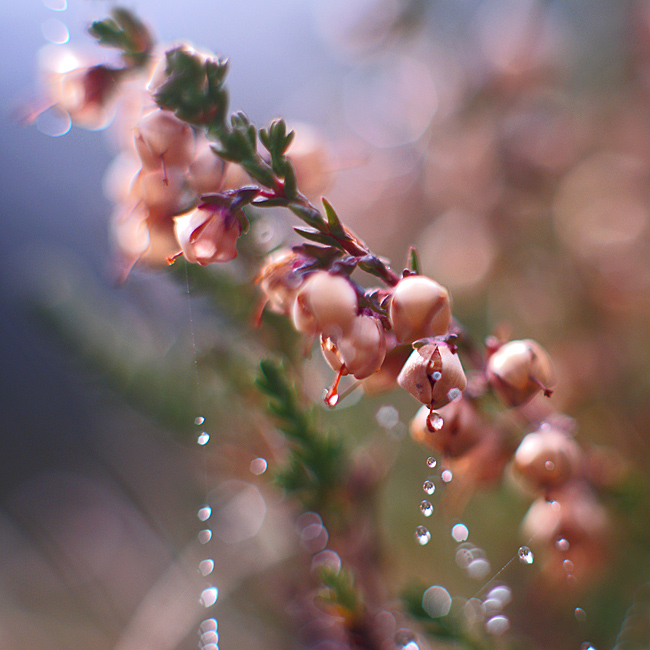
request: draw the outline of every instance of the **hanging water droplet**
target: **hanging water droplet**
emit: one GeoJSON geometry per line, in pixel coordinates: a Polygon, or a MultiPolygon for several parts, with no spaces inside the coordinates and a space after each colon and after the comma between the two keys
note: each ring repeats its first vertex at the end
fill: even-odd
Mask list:
{"type": "Polygon", "coordinates": [[[452,527],[451,534],[452,538],[457,542],[462,542],[467,540],[469,534],[467,526],[461,523],[460,522],[452,527]]]}
{"type": "Polygon", "coordinates": [[[472,554],[470,550],[466,548],[459,548],[456,552],[455,556],[455,560],[458,566],[462,569],[468,569],[469,565],[473,560],[472,554]]]}
{"type": "Polygon", "coordinates": [[[567,574],[566,579],[568,584],[573,588],[577,586],[577,579],[575,575],[571,574],[567,574]]]}
{"type": "Polygon", "coordinates": [[[437,464],[437,460],[433,457],[429,457],[426,462],[427,466],[432,469],[436,467],[437,464]]]}
{"type": "Polygon", "coordinates": [[[211,646],[213,646],[218,643],[219,636],[216,631],[203,632],[200,636],[199,643],[201,650],[211,650],[211,646]]]}
{"type": "Polygon", "coordinates": [[[548,471],[553,471],[555,468],[555,464],[553,461],[549,460],[548,459],[545,463],[545,469],[548,471]]]}
{"type": "Polygon", "coordinates": [[[518,550],[518,556],[521,562],[525,564],[532,564],[534,560],[534,556],[531,550],[528,546],[521,546],[518,550]]]}
{"type": "Polygon", "coordinates": [[[202,416],[197,416],[194,420],[194,424],[198,426],[202,425],[205,422],[205,418],[202,416]]]}
{"type": "Polygon", "coordinates": [[[44,38],[51,43],[58,44],[63,44],[68,42],[70,38],[69,30],[65,24],[59,20],[54,18],[51,18],[44,21],[41,26],[41,30],[44,38]]]}
{"type": "Polygon", "coordinates": [[[421,545],[426,545],[430,541],[431,535],[430,531],[424,526],[420,525],[416,527],[415,534],[416,541],[421,545]]]}
{"type": "Polygon", "coordinates": [[[435,491],[435,486],[433,482],[431,480],[427,479],[428,480],[425,480],[423,484],[423,491],[429,495],[433,494],[435,491]]]}
{"type": "Polygon", "coordinates": [[[210,439],[210,435],[206,432],[202,432],[198,437],[197,439],[197,443],[202,446],[206,445],[210,439]]]}
{"type": "Polygon", "coordinates": [[[433,618],[437,618],[445,616],[449,613],[452,603],[452,599],[450,594],[447,589],[438,585],[430,586],[423,594],[422,601],[422,608],[433,618]]]}
{"type": "Polygon", "coordinates": [[[325,396],[325,403],[330,407],[335,407],[339,400],[339,396],[338,393],[333,393],[325,396]]]}
{"type": "Polygon", "coordinates": [[[430,431],[435,432],[440,431],[444,425],[443,419],[438,413],[434,411],[430,411],[427,417],[427,426],[430,431]]]}
{"type": "Polygon", "coordinates": [[[212,510],[210,506],[207,505],[202,507],[198,510],[197,516],[200,521],[205,521],[210,518],[211,514],[212,514],[212,510]]]}
{"type": "Polygon", "coordinates": [[[499,636],[505,633],[510,627],[510,621],[506,616],[502,615],[498,615],[493,617],[486,622],[485,627],[487,633],[495,636],[499,636]]]}
{"type": "Polygon", "coordinates": [[[211,587],[204,589],[201,593],[199,601],[206,608],[214,605],[218,597],[218,589],[215,587],[211,587]]]}
{"type": "Polygon", "coordinates": [[[582,622],[586,621],[587,617],[585,610],[579,607],[576,607],[574,611],[575,618],[580,622],[582,622]]]}
{"type": "Polygon", "coordinates": [[[71,130],[72,124],[70,116],[67,112],[57,106],[52,106],[38,115],[36,119],[36,125],[39,131],[44,134],[53,137],[59,137],[65,135],[71,130]]]}
{"type": "Polygon", "coordinates": [[[488,598],[499,600],[503,606],[507,605],[512,599],[512,590],[508,586],[504,585],[499,585],[491,589],[488,593],[488,598]]]}
{"type": "Polygon", "coordinates": [[[573,572],[574,568],[574,564],[571,560],[567,559],[566,558],[563,562],[563,567],[565,571],[569,574],[573,572]]]}
{"type": "Polygon", "coordinates": [[[211,574],[214,569],[214,561],[210,559],[205,559],[207,560],[202,560],[199,564],[199,570],[202,576],[206,577],[207,575],[211,574]]]}
{"type": "Polygon", "coordinates": [[[201,544],[206,544],[211,540],[212,536],[212,531],[209,529],[203,529],[205,530],[201,530],[198,534],[198,538],[201,544]]]}
{"type": "Polygon", "coordinates": [[[441,476],[441,480],[445,483],[449,483],[453,479],[453,475],[451,471],[452,470],[446,469],[442,471],[441,476]]]}
{"type": "Polygon", "coordinates": [[[201,622],[199,629],[200,633],[204,633],[210,631],[217,631],[218,627],[218,621],[213,618],[207,619],[201,622]]]}
{"type": "Polygon", "coordinates": [[[583,642],[583,643],[581,646],[581,650],[597,650],[588,642],[583,642]]]}
{"type": "Polygon", "coordinates": [[[436,371],[432,373],[431,378],[435,381],[436,381],[440,380],[442,376],[441,373],[442,372],[436,371]]]}
{"type": "Polygon", "coordinates": [[[490,573],[491,567],[490,562],[485,558],[479,557],[472,560],[467,567],[467,575],[471,578],[477,580],[482,580],[490,573]]]}
{"type": "Polygon", "coordinates": [[[565,552],[569,550],[570,546],[570,545],[569,541],[564,538],[559,538],[556,542],[556,546],[557,550],[561,552],[565,552]]]}
{"type": "Polygon", "coordinates": [[[268,462],[263,458],[259,457],[252,460],[249,467],[252,474],[260,476],[262,474],[266,471],[268,466],[268,462]]]}
{"type": "Polygon", "coordinates": [[[420,504],[420,509],[422,513],[423,513],[425,517],[430,517],[433,512],[434,508],[430,501],[426,500],[422,500],[420,504]]]}

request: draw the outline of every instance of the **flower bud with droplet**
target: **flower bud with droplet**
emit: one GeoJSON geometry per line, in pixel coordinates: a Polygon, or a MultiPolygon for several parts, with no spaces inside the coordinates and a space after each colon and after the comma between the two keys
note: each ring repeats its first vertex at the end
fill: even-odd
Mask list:
{"type": "Polygon", "coordinates": [[[451,318],[449,291],[428,277],[417,275],[410,275],[400,280],[393,290],[389,315],[397,340],[402,343],[433,336],[443,335],[448,331],[451,318]]]}
{"type": "Polygon", "coordinates": [[[558,487],[573,478],[578,472],[582,455],[581,449],[574,439],[563,432],[546,425],[535,432],[527,434],[522,440],[514,455],[513,464],[514,470],[526,479],[533,488],[539,490],[547,490],[558,487]]]}
{"type": "Polygon", "coordinates": [[[503,345],[490,356],[487,365],[487,377],[490,384],[499,397],[509,406],[519,406],[528,401],[541,390],[549,397],[551,393],[549,388],[555,381],[552,363],[548,354],[537,342],[528,339],[511,341],[503,345]]]}
{"type": "Polygon", "coordinates": [[[326,336],[340,336],[346,334],[350,329],[357,314],[358,306],[357,294],[352,285],[347,279],[340,275],[332,274],[326,271],[316,271],[305,282],[297,295],[292,308],[292,318],[295,328],[300,332],[308,334],[314,334],[321,332],[326,336]]]}
{"type": "Polygon", "coordinates": [[[175,223],[174,230],[183,255],[191,263],[205,265],[215,262],[228,262],[237,256],[237,241],[242,231],[241,223],[238,217],[222,207],[215,207],[208,205],[204,205],[174,218],[175,223]]]}
{"type": "Polygon", "coordinates": [[[466,388],[466,378],[458,355],[446,342],[431,340],[430,342],[417,346],[408,359],[398,377],[398,384],[409,392],[417,399],[432,409],[437,409],[449,403],[460,392],[466,388]]]}
{"type": "Polygon", "coordinates": [[[384,360],[386,352],[386,345],[383,326],[379,320],[372,316],[362,315],[356,317],[349,331],[345,335],[328,337],[321,335],[321,346],[325,359],[334,370],[339,371],[344,367],[343,374],[351,374],[357,379],[365,379],[379,370],[384,360]]]}
{"type": "Polygon", "coordinates": [[[440,419],[435,421],[440,425],[432,427],[429,407],[425,405],[420,408],[411,422],[409,429],[412,438],[417,442],[424,445],[448,458],[456,458],[462,456],[481,440],[485,425],[474,406],[469,400],[461,398],[453,401],[445,406],[438,408],[436,412],[440,419]]]}
{"type": "Polygon", "coordinates": [[[134,141],[137,153],[144,167],[151,169],[156,169],[162,166],[173,166],[185,168],[193,161],[195,153],[195,141],[194,134],[190,126],[176,117],[172,112],[160,109],[156,109],[142,116],[134,129],[134,141]]]}
{"type": "Polygon", "coordinates": [[[305,276],[296,270],[304,264],[304,257],[290,249],[281,249],[268,256],[266,262],[260,271],[256,279],[266,299],[268,305],[272,311],[290,316],[297,293],[302,285],[305,276]]]}

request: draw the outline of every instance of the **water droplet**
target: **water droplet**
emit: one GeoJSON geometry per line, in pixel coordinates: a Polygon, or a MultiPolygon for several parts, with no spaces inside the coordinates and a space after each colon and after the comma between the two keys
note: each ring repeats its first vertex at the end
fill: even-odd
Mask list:
{"type": "Polygon", "coordinates": [[[72,124],[70,115],[65,111],[56,106],[52,106],[38,115],[36,119],[36,126],[40,132],[51,137],[59,137],[65,135],[71,130],[72,124]]]}
{"type": "Polygon", "coordinates": [[[205,422],[205,418],[202,416],[197,416],[194,420],[194,424],[198,426],[202,425],[205,422]]]}
{"type": "Polygon", "coordinates": [[[446,483],[450,483],[453,478],[453,475],[451,471],[452,470],[446,469],[442,471],[441,476],[441,480],[446,483]]]}
{"type": "Polygon", "coordinates": [[[326,395],[325,400],[326,404],[330,407],[335,407],[339,400],[339,396],[338,393],[333,393],[331,394],[326,395]]]}
{"type": "Polygon", "coordinates": [[[570,546],[570,545],[569,541],[564,538],[559,538],[556,542],[556,546],[557,550],[561,552],[565,552],[569,550],[570,546]]]}
{"type": "Polygon", "coordinates": [[[312,570],[326,566],[333,570],[336,574],[340,571],[342,564],[341,558],[336,552],[329,549],[322,550],[313,556],[311,566],[312,570]]]}
{"type": "Polygon", "coordinates": [[[211,514],[212,514],[212,510],[210,506],[207,505],[202,507],[198,510],[197,516],[200,521],[205,521],[210,518],[211,514]]]}
{"type": "Polygon", "coordinates": [[[553,471],[555,468],[555,464],[553,461],[549,460],[548,459],[545,463],[545,469],[549,471],[553,471]]]}
{"type": "Polygon", "coordinates": [[[500,613],[503,607],[503,605],[500,600],[493,598],[486,598],[483,603],[487,617],[492,617],[500,613]]]}
{"type": "Polygon", "coordinates": [[[49,42],[56,44],[63,44],[68,42],[70,37],[68,29],[64,23],[59,20],[54,18],[51,18],[44,21],[41,25],[41,30],[44,38],[49,42]]]}
{"type": "Polygon", "coordinates": [[[206,650],[206,647],[218,643],[219,636],[216,631],[208,631],[201,634],[200,637],[199,643],[202,650],[206,650]]]}
{"type": "Polygon", "coordinates": [[[199,570],[202,576],[206,576],[212,573],[214,569],[214,561],[210,559],[206,559],[199,563],[199,570]]]}
{"type": "Polygon", "coordinates": [[[207,619],[201,622],[199,626],[200,633],[204,633],[210,631],[218,631],[218,621],[212,617],[211,619],[207,619]]]}
{"type": "Polygon", "coordinates": [[[454,401],[462,397],[462,391],[455,387],[451,389],[450,389],[447,394],[449,401],[454,401]]]}
{"type": "Polygon", "coordinates": [[[491,568],[490,564],[488,560],[484,558],[477,558],[472,560],[469,564],[467,568],[467,575],[471,578],[477,580],[483,580],[490,572],[491,568]]]}
{"type": "Polygon", "coordinates": [[[478,622],[483,622],[485,615],[485,609],[482,602],[477,598],[470,598],[464,605],[463,612],[468,623],[471,626],[478,622]]]}
{"type": "Polygon", "coordinates": [[[564,570],[568,573],[572,573],[574,569],[574,564],[571,560],[567,559],[566,558],[563,562],[563,566],[564,570]]]}
{"type": "Polygon", "coordinates": [[[212,536],[212,531],[209,529],[203,529],[205,530],[201,530],[198,534],[198,538],[200,542],[200,543],[205,544],[209,542],[211,540],[212,536]]]}
{"type": "Polygon", "coordinates": [[[306,526],[301,530],[300,539],[302,546],[311,553],[316,553],[323,550],[327,545],[329,538],[328,530],[320,523],[313,523],[306,526]]]}
{"type": "Polygon", "coordinates": [[[435,381],[436,381],[440,380],[442,376],[441,373],[442,372],[436,371],[432,373],[431,378],[435,381]]]}
{"type": "Polygon", "coordinates": [[[422,490],[429,495],[433,494],[435,491],[435,486],[431,480],[428,479],[424,481],[422,490]]]}
{"type": "Polygon", "coordinates": [[[561,510],[561,505],[558,501],[554,500],[550,500],[552,501],[549,501],[550,506],[553,511],[558,512],[561,510]]]}
{"type": "Polygon", "coordinates": [[[423,513],[425,517],[430,517],[433,512],[434,508],[430,501],[426,500],[422,500],[420,504],[420,509],[422,513],[423,513]]]}
{"type": "Polygon", "coordinates": [[[437,460],[433,457],[429,457],[426,462],[427,466],[432,469],[436,467],[437,465],[437,460]]]}
{"type": "Polygon", "coordinates": [[[67,8],[67,0],[43,0],[45,7],[54,11],[65,11],[67,8]]]}
{"type": "Polygon", "coordinates": [[[406,628],[401,628],[395,632],[394,639],[395,645],[402,650],[418,650],[419,647],[416,642],[416,638],[412,631],[406,628]]]}
{"type": "Polygon", "coordinates": [[[597,650],[588,642],[583,642],[583,643],[581,646],[581,650],[597,650]]]}
{"type": "Polygon", "coordinates": [[[521,562],[525,564],[532,564],[534,560],[534,556],[531,550],[528,546],[521,546],[518,550],[518,556],[521,562]]]}
{"type": "Polygon", "coordinates": [[[379,426],[385,429],[392,429],[398,425],[400,420],[398,411],[394,406],[386,405],[381,407],[380,407],[376,413],[375,418],[379,426]]]}
{"type": "Polygon", "coordinates": [[[585,610],[579,607],[576,607],[574,611],[575,618],[580,622],[582,622],[586,621],[587,617],[585,610]]]}
{"type": "Polygon", "coordinates": [[[202,605],[207,608],[215,604],[218,597],[218,589],[215,587],[210,587],[202,590],[199,601],[202,605]]]}
{"type": "Polygon", "coordinates": [[[485,627],[487,633],[495,636],[499,636],[505,633],[510,627],[510,621],[506,616],[502,615],[498,615],[493,617],[486,622],[485,627]]]}
{"type": "Polygon", "coordinates": [[[453,539],[457,542],[462,542],[467,540],[469,534],[468,529],[464,524],[460,523],[453,526],[451,531],[451,535],[453,539]]]}
{"type": "Polygon", "coordinates": [[[444,425],[443,419],[438,413],[434,411],[430,411],[427,417],[427,426],[430,431],[435,432],[440,431],[444,425]]]}
{"type": "Polygon", "coordinates": [[[218,645],[213,643],[208,643],[210,644],[203,645],[200,650],[219,650],[218,645]]]}
{"type": "Polygon", "coordinates": [[[435,585],[428,588],[424,593],[422,599],[422,605],[425,611],[433,618],[437,618],[445,616],[449,613],[452,603],[452,599],[448,591],[442,586],[435,585]]]}
{"type": "Polygon", "coordinates": [[[198,437],[197,439],[197,443],[202,446],[206,445],[210,439],[210,435],[206,432],[202,432],[198,437]]]}
{"type": "Polygon", "coordinates": [[[263,474],[266,470],[268,466],[267,461],[263,458],[259,457],[252,460],[250,464],[250,471],[255,475],[259,475],[263,474]]]}
{"type": "Polygon", "coordinates": [[[503,606],[507,605],[512,599],[512,590],[508,586],[504,585],[500,585],[495,587],[488,592],[488,598],[499,600],[503,606]]]}
{"type": "Polygon", "coordinates": [[[473,557],[471,551],[466,548],[459,548],[456,552],[455,556],[455,560],[458,566],[462,569],[467,569],[472,561],[473,557]]]}
{"type": "Polygon", "coordinates": [[[429,542],[431,538],[431,534],[425,526],[420,525],[416,527],[415,534],[416,541],[421,545],[425,545],[429,542]]]}

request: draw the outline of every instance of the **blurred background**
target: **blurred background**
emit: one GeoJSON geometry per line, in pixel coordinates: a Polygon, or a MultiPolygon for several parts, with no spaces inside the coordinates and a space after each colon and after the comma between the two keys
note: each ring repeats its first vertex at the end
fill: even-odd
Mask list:
{"type": "MultiPolygon", "coordinates": [[[[321,417],[382,466],[378,530],[386,554],[381,574],[392,599],[413,576],[445,586],[454,597],[469,599],[483,587],[460,570],[448,528],[461,518],[492,567],[514,591],[509,611],[514,636],[488,642],[521,648],[647,647],[650,567],[648,513],[650,342],[650,2],[613,0],[331,0],[300,0],[164,3],[140,0],[132,6],[164,44],[185,39],[230,58],[231,105],[260,125],[279,115],[318,128],[324,152],[320,187],[346,222],[375,251],[403,265],[410,243],[418,246],[424,271],[451,289],[455,314],[479,343],[490,333],[538,339],[553,356],[559,377],[551,408],[575,418],[577,439],[588,453],[597,520],[604,521],[597,544],[582,546],[588,569],[575,589],[567,590],[541,548],[531,566],[511,561],[523,541],[519,525],[532,499],[505,482],[489,483],[489,457],[474,462],[468,506],[460,493],[427,522],[434,542],[421,548],[413,540],[428,454],[410,441],[404,431],[417,406],[404,395],[378,395],[321,417]]],[[[12,650],[37,647],[136,650],[194,647],[197,625],[207,614],[198,597],[213,583],[220,591],[214,610],[223,647],[312,647],[284,620],[291,584],[278,583],[278,572],[310,564],[293,506],[268,484],[259,460],[281,456],[281,444],[269,426],[251,417],[234,372],[262,355],[236,304],[215,309],[210,298],[251,277],[243,265],[232,264],[214,289],[188,297],[186,276],[164,269],[137,269],[117,288],[107,225],[113,208],[104,194],[104,175],[117,151],[115,128],[97,133],[67,127],[46,114],[29,128],[19,122],[27,107],[40,106],[39,62],[68,39],[102,58],[85,31],[89,21],[104,17],[112,4],[79,0],[5,3],[0,108],[3,251],[0,261],[2,395],[0,413],[0,646],[12,650]],[[214,509],[213,540],[197,543],[197,510],[205,500],[214,509]],[[197,416],[205,417],[212,446],[196,447],[197,416]],[[210,577],[197,573],[195,566],[209,555],[216,564],[210,577]]],[[[255,256],[290,237],[290,229],[272,214],[254,234],[255,256]]],[[[308,370],[314,397],[330,378],[315,359],[308,370]]]]}

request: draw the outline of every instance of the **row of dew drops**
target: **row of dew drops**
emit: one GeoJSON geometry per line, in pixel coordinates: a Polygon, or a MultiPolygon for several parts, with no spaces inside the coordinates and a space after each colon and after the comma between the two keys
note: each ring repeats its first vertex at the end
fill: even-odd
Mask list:
{"type": "MultiPolygon", "coordinates": [[[[501,611],[511,601],[512,593],[508,586],[499,584],[488,591],[484,600],[474,597],[467,600],[462,609],[469,625],[484,623],[486,632],[493,636],[500,636],[510,628],[510,621],[501,611]]],[[[491,567],[484,550],[469,542],[469,529],[464,523],[458,522],[451,527],[451,537],[458,544],[455,555],[456,564],[472,579],[483,580],[490,574],[491,567]]],[[[446,616],[451,609],[452,597],[446,589],[439,585],[432,585],[423,594],[423,608],[433,618],[446,616]]],[[[426,496],[419,504],[419,510],[424,517],[429,518],[434,512],[434,506],[429,498],[436,492],[436,482],[438,477],[443,484],[449,484],[453,478],[451,470],[442,466],[438,475],[429,474],[422,484],[422,488],[426,496]]],[[[425,525],[419,523],[415,530],[415,541],[422,546],[427,545],[431,539],[431,533],[425,525]]],[[[534,555],[529,546],[523,545],[518,548],[517,557],[523,565],[531,565],[534,561],[534,555]]],[[[574,584],[576,579],[573,573],[573,562],[565,557],[563,564],[569,583],[574,584]]],[[[556,541],[556,550],[566,553],[570,547],[570,542],[563,537],[556,541]]],[[[574,616],[578,622],[585,622],[588,616],[583,608],[577,606],[574,610],[574,616]]],[[[426,459],[426,465],[429,470],[435,470],[439,465],[436,457],[430,456],[426,459]]],[[[596,650],[588,641],[581,644],[581,650],[596,650]]],[[[554,502],[559,507],[560,503],[554,502]]]]}

